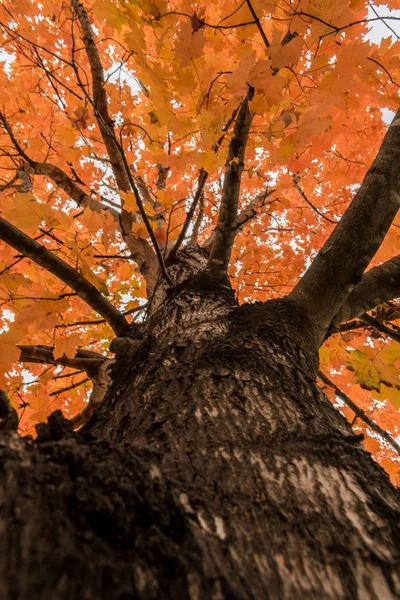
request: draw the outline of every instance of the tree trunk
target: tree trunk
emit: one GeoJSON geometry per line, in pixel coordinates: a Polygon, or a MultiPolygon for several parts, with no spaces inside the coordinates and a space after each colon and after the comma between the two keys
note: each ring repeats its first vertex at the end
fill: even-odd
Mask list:
{"type": "Polygon", "coordinates": [[[154,311],[143,328],[142,337],[118,344],[112,384],[104,401],[86,427],[76,434],[58,412],[54,413],[35,441],[20,438],[16,433],[3,433],[0,439],[0,535],[2,552],[0,562],[0,597],[9,600],[50,600],[207,599],[317,599],[385,600],[400,597],[400,551],[399,497],[384,471],[373,461],[344,419],[315,385],[318,362],[312,320],[292,301],[286,299],[238,307],[229,287],[201,276],[176,287],[154,311]]]}

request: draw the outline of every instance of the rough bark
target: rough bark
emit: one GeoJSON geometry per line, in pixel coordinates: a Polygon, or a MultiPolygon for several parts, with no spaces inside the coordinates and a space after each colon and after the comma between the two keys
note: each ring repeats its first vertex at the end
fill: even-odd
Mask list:
{"type": "Polygon", "coordinates": [[[208,271],[215,277],[225,278],[236,233],[238,203],[240,194],[241,179],[244,168],[245,153],[251,125],[254,116],[251,112],[250,105],[254,95],[254,89],[250,86],[248,93],[238,111],[232,136],[229,146],[224,175],[224,181],[222,189],[221,202],[218,213],[218,220],[208,262],[208,271]]]}
{"type": "Polygon", "coordinates": [[[359,284],[355,287],[342,306],[333,320],[331,325],[332,329],[336,328],[343,322],[359,317],[365,312],[387,301],[400,296],[400,254],[376,267],[372,268],[364,274],[359,284]]]}
{"type": "Polygon", "coordinates": [[[102,405],[80,433],[72,433],[70,424],[54,413],[47,426],[40,426],[38,441],[20,439],[13,431],[0,437],[0,535],[2,551],[0,562],[0,597],[15,599],[187,599],[341,599],[378,600],[400,598],[399,557],[400,553],[399,498],[383,470],[372,459],[348,425],[314,383],[318,364],[313,324],[291,299],[238,307],[231,289],[203,275],[178,284],[154,309],[138,338],[115,344],[116,360],[111,374],[113,382],[102,405]]]}
{"type": "Polygon", "coordinates": [[[341,219],[330,236],[292,292],[292,298],[308,307],[318,328],[318,337],[321,343],[332,321],[353,290],[361,281],[364,271],[380,246],[400,206],[400,172],[398,168],[400,157],[400,111],[398,111],[387,131],[379,151],[364,179],[361,186],[341,219]]]}

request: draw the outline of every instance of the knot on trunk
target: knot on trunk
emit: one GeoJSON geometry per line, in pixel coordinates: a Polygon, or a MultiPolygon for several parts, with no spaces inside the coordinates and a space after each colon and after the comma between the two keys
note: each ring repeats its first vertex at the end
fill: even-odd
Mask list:
{"type": "Polygon", "coordinates": [[[45,442],[58,441],[64,438],[74,435],[73,426],[70,420],[64,417],[61,411],[58,410],[49,415],[47,423],[39,423],[36,427],[37,437],[36,441],[40,444],[45,442]]]}

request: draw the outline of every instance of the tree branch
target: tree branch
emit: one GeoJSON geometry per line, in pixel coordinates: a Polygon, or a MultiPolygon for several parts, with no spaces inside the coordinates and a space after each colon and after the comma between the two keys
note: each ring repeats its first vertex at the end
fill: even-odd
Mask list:
{"type": "Polygon", "coordinates": [[[371,316],[365,313],[359,317],[361,318],[340,324],[336,329],[329,330],[328,336],[338,333],[342,333],[368,327],[375,329],[391,339],[400,343],[400,331],[395,330],[395,326],[390,327],[386,325],[378,319],[371,316]]]}
{"type": "MultiPolygon", "coordinates": [[[[153,209],[155,211],[159,208],[162,206],[157,200],[157,199],[152,197],[149,189],[141,176],[133,176],[133,179],[144,201],[148,203],[153,209]]],[[[162,213],[158,214],[155,212],[155,216],[151,218],[155,223],[157,227],[162,227],[165,222],[164,214],[162,213]]],[[[160,187],[156,189],[161,189],[160,187]]]]}
{"type": "Polygon", "coordinates": [[[56,276],[75,291],[80,298],[81,298],[107,321],[118,336],[128,327],[128,323],[121,313],[88,281],[73,268],[57,256],[35,241],[6,220],[0,217],[0,239],[2,240],[56,276]]]}
{"type": "Polygon", "coordinates": [[[317,214],[322,218],[329,222],[333,224],[337,224],[337,221],[330,218],[323,213],[314,205],[311,202],[308,198],[299,184],[300,180],[300,176],[294,175],[292,177],[294,187],[299,193],[305,201],[308,206],[317,214]]]}
{"type": "Polygon", "coordinates": [[[400,333],[396,332],[392,328],[388,327],[382,323],[377,319],[367,314],[362,314],[360,319],[363,323],[368,325],[376,329],[380,332],[385,334],[388,338],[389,337],[400,344],[400,333]]]}
{"type": "Polygon", "coordinates": [[[37,174],[49,177],[58,187],[64,191],[79,205],[85,208],[87,207],[94,211],[99,212],[106,210],[121,228],[124,240],[130,250],[132,257],[138,265],[139,269],[145,278],[150,291],[155,282],[156,276],[154,262],[154,254],[150,246],[146,240],[136,237],[131,231],[132,223],[134,219],[133,215],[122,207],[120,212],[109,206],[98,202],[88,195],[63,171],[57,166],[47,163],[40,163],[30,160],[29,167],[37,174]]]}
{"type": "Polygon", "coordinates": [[[119,213],[114,209],[109,206],[97,201],[89,195],[76,183],[61,169],[53,164],[31,161],[23,167],[28,170],[37,175],[41,175],[49,178],[73,200],[80,206],[84,208],[90,208],[92,211],[100,213],[106,209],[117,223],[119,218],[119,213]]]}
{"type": "MultiPolygon", "coordinates": [[[[131,174],[122,144],[118,142],[115,132],[114,121],[109,115],[105,82],[104,71],[100,55],[95,41],[93,29],[84,6],[79,0],[71,0],[71,4],[79,21],[83,37],[83,41],[91,70],[93,99],[89,98],[93,107],[94,113],[110,160],[111,166],[118,188],[125,192],[132,190],[140,213],[150,237],[160,266],[161,271],[168,284],[172,284],[164,265],[163,257],[143,206],[138,189],[131,174]]],[[[151,248],[146,240],[141,239],[137,246],[135,255],[142,255],[137,261],[151,291],[155,284],[154,277],[154,257],[151,248]]],[[[126,214],[120,217],[120,226],[125,241],[131,249],[133,235],[131,231],[129,220],[126,214]]]]}
{"type": "Polygon", "coordinates": [[[250,111],[249,104],[254,94],[254,89],[250,87],[249,91],[238,112],[231,141],[230,141],[227,160],[225,167],[225,176],[222,191],[222,195],[214,241],[210,254],[207,269],[211,274],[218,277],[225,276],[229,265],[229,261],[235,236],[235,228],[237,221],[238,202],[246,148],[253,116],[250,111]]]}
{"type": "Polygon", "coordinates": [[[94,352],[80,349],[77,350],[74,358],[70,358],[65,355],[55,359],[53,354],[54,346],[34,345],[17,345],[21,353],[19,358],[19,362],[25,362],[45,364],[58,365],[84,371],[87,373],[95,371],[99,363],[107,360],[105,356],[94,352]]]}
{"type": "MultiPolygon", "coordinates": [[[[109,213],[119,225],[125,242],[145,279],[150,293],[154,287],[157,277],[157,272],[154,253],[147,240],[135,236],[131,231],[134,216],[122,207],[120,212],[108,206],[99,203],[89,196],[60,168],[47,162],[41,163],[32,160],[19,144],[6,117],[0,111],[0,119],[12,142],[21,157],[25,161],[20,173],[31,172],[49,177],[79,205],[87,207],[97,212],[107,209],[109,213]]],[[[142,214],[146,215],[136,188],[134,188],[137,202],[142,214]]],[[[146,225],[153,243],[157,244],[149,222],[145,220],[146,225]]],[[[126,160],[122,149],[122,158],[126,160]]],[[[128,179],[132,176],[128,172],[128,179]]],[[[115,143],[119,149],[118,142],[115,143]]],[[[160,250],[157,254],[161,256],[160,250]]],[[[161,261],[163,266],[162,256],[161,261]]]]}
{"type": "Polygon", "coordinates": [[[188,243],[190,247],[198,245],[198,237],[200,229],[201,224],[204,216],[204,189],[200,196],[199,205],[199,210],[194,224],[192,233],[188,243]]]}
{"type": "MultiPolygon", "coordinates": [[[[17,345],[21,352],[19,362],[30,362],[46,364],[59,365],[80,370],[86,372],[93,384],[93,388],[87,405],[78,415],[71,419],[72,428],[76,429],[86,423],[103,400],[109,385],[110,381],[108,370],[114,362],[114,359],[108,359],[100,354],[90,351],[78,349],[74,358],[70,358],[65,355],[55,359],[53,355],[53,347],[49,346],[17,345]]],[[[52,393],[53,395],[73,389],[77,384],[75,384],[52,393]]],[[[77,385],[80,385],[86,381],[86,379],[79,382],[77,385]]]]}
{"type": "Polygon", "coordinates": [[[331,327],[333,331],[338,328],[341,323],[359,317],[369,310],[396,297],[400,297],[400,255],[399,255],[382,264],[369,270],[365,273],[360,282],[349,295],[344,303],[334,318],[331,327]]]}
{"type": "Polygon", "coordinates": [[[366,175],[361,186],[341,220],[305,274],[291,293],[291,297],[301,303],[311,314],[316,327],[315,333],[317,345],[321,344],[332,320],[338,312],[355,286],[360,282],[364,271],[379,247],[398,210],[400,203],[400,136],[400,109],[386,134],[378,154],[366,175]]]}
{"type": "MultiPolygon", "coordinates": [[[[159,246],[145,210],[138,190],[135,184],[132,176],[129,170],[126,158],[122,148],[121,149],[121,155],[125,164],[126,164],[128,175],[138,208],[148,233],[152,242],[161,272],[168,285],[172,286],[173,283],[167,271],[159,246]]],[[[120,219],[122,232],[124,233],[123,219],[120,219]]],[[[140,240],[146,243],[147,245],[147,240],[140,240]]]]}
{"type": "Polygon", "coordinates": [[[107,95],[105,87],[105,82],[104,71],[101,59],[94,37],[94,33],[86,11],[82,4],[79,0],[71,0],[71,4],[79,21],[83,37],[83,41],[90,66],[92,82],[93,106],[99,127],[111,164],[112,169],[118,188],[125,192],[129,190],[130,186],[127,172],[116,143],[116,139],[114,126],[114,122],[108,111],[107,95]]]}
{"type": "Polygon", "coordinates": [[[88,373],[93,385],[93,388],[87,406],[77,415],[71,419],[71,423],[74,430],[86,424],[97,408],[103,401],[111,380],[108,372],[109,368],[114,364],[114,359],[108,359],[99,363],[96,373],[91,375],[88,373]]]}
{"type": "MultiPolygon", "coordinates": [[[[177,251],[182,243],[183,242],[199,201],[204,200],[204,187],[208,177],[208,173],[201,168],[198,186],[194,199],[188,212],[183,226],[176,243],[172,249],[168,257],[168,261],[171,263],[176,257],[177,251]]],[[[240,106],[234,110],[228,121],[222,129],[222,134],[217,141],[212,147],[212,150],[217,153],[231,125],[234,121],[239,110],[240,106]]],[[[201,219],[195,223],[193,233],[195,233],[194,239],[197,240],[198,230],[201,219]]],[[[202,218],[203,210],[202,208],[198,216],[202,218]]],[[[214,242],[214,236],[211,241],[214,242]]]]}
{"type": "Polygon", "coordinates": [[[270,44],[262,27],[259,19],[252,5],[250,0],[246,0],[247,5],[251,13],[255,23],[256,24],[266,48],[269,48],[270,44]]]}
{"type": "MultiPolygon", "coordinates": [[[[267,198],[271,195],[273,191],[267,189],[259,194],[245,206],[245,207],[237,216],[236,224],[235,229],[235,236],[239,233],[244,229],[245,225],[259,214],[258,208],[265,206],[269,202],[266,202],[267,198]]],[[[214,242],[215,236],[215,229],[201,247],[206,248],[210,248],[214,242]]],[[[276,200],[270,202],[278,201],[276,200]]]]}
{"type": "Polygon", "coordinates": [[[318,376],[321,381],[332,388],[336,394],[355,414],[359,418],[368,425],[369,428],[377,433],[384,439],[400,454],[400,445],[395,440],[387,431],[383,429],[374,421],[344,393],[341,389],[337,387],[335,383],[328,378],[322,371],[318,371],[318,376]]]}
{"type": "Polygon", "coordinates": [[[168,256],[168,264],[172,263],[175,259],[178,250],[185,238],[188,229],[196,209],[198,203],[203,193],[205,184],[208,176],[208,172],[202,169],[199,176],[198,185],[195,195],[189,210],[186,216],[184,224],[179,234],[179,236],[175,244],[171,250],[168,256]]]}
{"type": "Polygon", "coordinates": [[[12,128],[4,114],[0,110],[0,119],[14,146],[24,161],[19,170],[16,176],[21,178],[24,174],[28,177],[32,174],[47,176],[49,178],[73,200],[80,206],[87,207],[96,212],[107,209],[113,215],[114,219],[118,220],[118,213],[109,207],[97,202],[82,190],[63,170],[56,166],[46,162],[39,162],[32,160],[22,148],[14,134],[12,128]]]}

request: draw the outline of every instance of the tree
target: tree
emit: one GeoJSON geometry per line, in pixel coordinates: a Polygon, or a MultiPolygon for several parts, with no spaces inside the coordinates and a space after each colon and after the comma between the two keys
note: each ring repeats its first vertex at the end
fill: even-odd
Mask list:
{"type": "Polygon", "coordinates": [[[394,15],[382,16],[362,0],[281,2],[253,1],[219,3],[148,0],[139,3],[71,0],[60,5],[5,0],[0,7],[4,65],[0,109],[2,331],[0,353],[3,370],[0,399],[1,597],[13,599],[244,598],[344,598],[400,598],[399,496],[388,476],[361,443],[398,479],[399,335],[400,260],[396,253],[400,188],[400,111],[386,128],[379,109],[398,109],[399,47],[388,38],[378,46],[365,39],[369,23],[382,20],[390,30],[394,15]]]}

